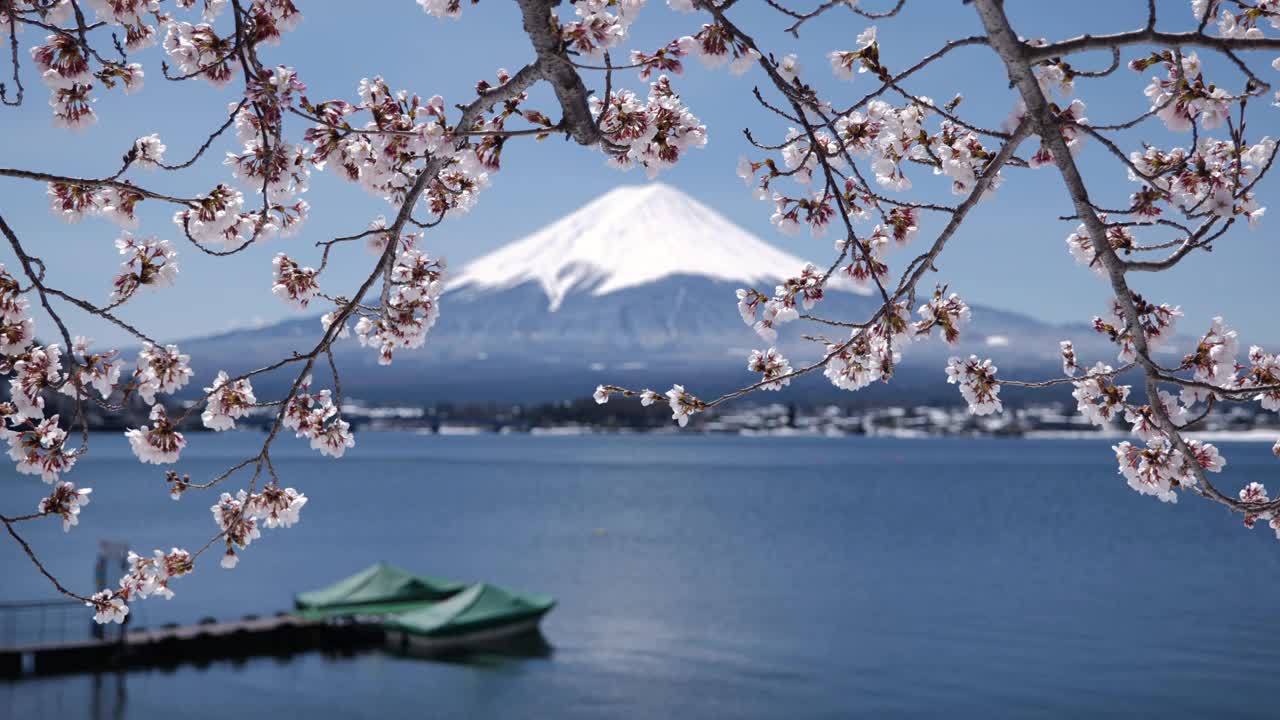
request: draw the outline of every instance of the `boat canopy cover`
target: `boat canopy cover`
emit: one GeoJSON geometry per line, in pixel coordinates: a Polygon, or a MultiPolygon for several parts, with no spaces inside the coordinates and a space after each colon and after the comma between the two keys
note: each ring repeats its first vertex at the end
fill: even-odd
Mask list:
{"type": "Polygon", "coordinates": [[[384,628],[426,636],[445,636],[471,632],[537,618],[549,611],[556,603],[554,598],[544,595],[517,593],[491,584],[477,583],[448,599],[432,605],[386,618],[383,622],[384,628]]]}
{"type": "Polygon", "coordinates": [[[379,614],[402,611],[420,606],[424,603],[436,602],[454,595],[465,587],[464,583],[414,574],[386,563],[377,563],[326,588],[300,593],[295,596],[295,603],[304,616],[318,617],[357,614],[379,614]]]}

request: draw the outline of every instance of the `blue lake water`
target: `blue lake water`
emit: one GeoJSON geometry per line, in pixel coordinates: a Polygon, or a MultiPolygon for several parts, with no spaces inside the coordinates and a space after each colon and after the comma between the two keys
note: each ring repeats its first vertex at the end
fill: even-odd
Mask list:
{"type": "MultiPolygon", "coordinates": [[[[1280,547],[1266,528],[1246,532],[1236,517],[1191,496],[1173,507],[1133,493],[1115,472],[1108,442],[977,439],[752,438],[669,435],[557,437],[501,436],[447,437],[365,432],[345,459],[332,461],[289,439],[273,452],[280,474],[311,497],[298,527],[265,532],[231,572],[217,567],[216,554],[174,585],[176,598],[138,603],[134,622],[141,625],[287,610],[294,592],[324,585],[380,559],[442,577],[484,581],[557,596],[561,604],[543,621],[551,655],[464,663],[404,659],[375,652],[344,659],[311,655],[99,676],[86,675],[0,683],[0,718],[152,718],[179,708],[184,719],[278,717],[656,718],[1029,717],[1275,717],[1280,547]]],[[[23,527],[55,573],[78,589],[91,590],[93,549],[100,538],[126,541],[138,549],[200,546],[214,531],[208,493],[170,501],[160,471],[134,463],[122,438],[102,436],[71,478],[96,490],[80,526],[65,537],[54,520],[23,527]]],[[[252,452],[257,434],[194,435],[180,469],[201,481],[252,452]]],[[[51,598],[49,587],[12,542],[0,541],[0,601],[51,598]]],[[[1223,444],[1232,485],[1276,479],[1280,467],[1265,444],[1223,444]]],[[[6,511],[27,510],[47,491],[38,480],[7,471],[0,478],[6,511]]]]}

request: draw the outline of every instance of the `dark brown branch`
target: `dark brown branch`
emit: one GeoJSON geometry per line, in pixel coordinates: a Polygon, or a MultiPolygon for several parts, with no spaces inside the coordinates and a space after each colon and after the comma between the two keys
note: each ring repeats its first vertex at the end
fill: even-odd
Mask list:
{"type": "MultiPolygon", "coordinates": [[[[563,124],[572,138],[580,144],[589,146],[599,143],[602,138],[589,109],[587,90],[579,75],[563,52],[561,37],[552,12],[553,3],[549,0],[517,0],[522,12],[524,30],[530,39],[537,54],[535,66],[538,77],[547,80],[552,86],[563,111],[563,124]]],[[[469,127],[469,124],[459,123],[458,128],[469,127]]]]}
{"type": "Polygon", "coordinates": [[[1280,50],[1280,38],[1230,38],[1212,37],[1199,32],[1185,32],[1179,33],[1161,32],[1148,27],[1138,30],[1106,35],[1094,35],[1088,34],[1060,42],[1042,46],[1025,48],[1025,60],[1031,63],[1092,50],[1103,50],[1141,44],[1181,47],[1187,46],[1200,47],[1224,52],[1234,50],[1280,50]]]}

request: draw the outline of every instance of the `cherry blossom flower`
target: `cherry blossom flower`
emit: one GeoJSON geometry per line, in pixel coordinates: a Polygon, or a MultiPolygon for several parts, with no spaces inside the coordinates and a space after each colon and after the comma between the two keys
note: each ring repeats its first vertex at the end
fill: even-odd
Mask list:
{"type": "Polygon", "coordinates": [[[227,84],[239,69],[238,54],[233,52],[235,48],[235,37],[219,37],[212,26],[208,24],[193,25],[182,21],[168,23],[167,34],[162,44],[169,57],[184,75],[195,75],[203,78],[216,87],[221,87],[227,84]]]}
{"type": "Polygon", "coordinates": [[[64,532],[68,532],[71,527],[78,524],[81,507],[89,503],[89,496],[92,492],[91,488],[76,489],[73,483],[67,482],[59,482],[49,497],[42,499],[38,505],[38,512],[50,515],[57,515],[62,518],[64,532]]]}
{"type": "Polygon", "coordinates": [[[772,160],[766,160],[758,163],[750,160],[745,156],[741,156],[736,169],[736,173],[743,181],[746,186],[753,188],[753,197],[760,200],[765,200],[770,197],[769,188],[770,181],[777,173],[776,169],[772,160]],[[763,176],[757,184],[755,174],[763,168],[768,169],[768,173],[763,176]]]}
{"type": "Polygon", "coordinates": [[[457,19],[461,16],[462,0],[417,0],[417,2],[423,9],[428,14],[441,18],[446,18],[457,19]]]}
{"type": "Polygon", "coordinates": [[[921,319],[913,325],[912,330],[918,336],[930,336],[934,328],[941,329],[944,340],[952,346],[958,344],[960,337],[960,328],[967,324],[971,317],[971,312],[968,306],[957,294],[953,293],[948,297],[944,298],[945,289],[938,287],[932,299],[918,309],[921,319]]]}
{"type": "Polygon", "coordinates": [[[211,507],[215,522],[222,533],[226,548],[221,564],[226,569],[233,569],[239,561],[234,548],[244,549],[261,536],[256,519],[250,515],[245,505],[249,495],[241,489],[234,497],[228,493],[222,493],[218,502],[211,507]]]}
{"type": "Polygon", "coordinates": [[[777,337],[776,326],[799,319],[799,313],[796,307],[796,285],[789,281],[775,288],[775,296],[764,303],[761,319],[753,324],[753,328],[760,337],[770,344],[774,343],[777,337]]]}
{"type": "Polygon", "coordinates": [[[1068,68],[1064,67],[1064,63],[1051,61],[1045,64],[1034,67],[1033,71],[1042,90],[1048,98],[1055,95],[1065,98],[1070,97],[1074,91],[1074,77],[1068,68]]]}
{"type": "MultiPolygon", "coordinates": [[[[1149,405],[1126,407],[1125,420],[1131,423],[1131,430],[1133,434],[1144,440],[1149,441],[1166,436],[1152,409],[1149,405]]],[[[1175,397],[1166,391],[1162,390],[1156,394],[1165,415],[1175,427],[1184,424],[1186,413],[1185,409],[1180,405],[1175,397]]]]}
{"type": "Polygon", "coordinates": [[[615,91],[606,101],[594,96],[590,100],[591,110],[602,132],[618,150],[608,150],[610,165],[624,169],[638,165],[644,168],[649,177],[654,177],[662,170],[673,166],[687,150],[704,147],[707,141],[706,127],[689,111],[672,88],[668,76],[662,75],[651,85],[647,102],[642,103],[631,91],[615,91]]]}
{"type": "Polygon", "coordinates": [[[16,407],[16,417],[37,420],[43,419],[44,415],[45,399],[42,394],[44,390],[58,388],[61,384],[63,377],[60,371],[61,349],[56,343],[43,347],[32,347],[23,358],[13,364],[13,377],[9,380],[11,400],[16,407]]]}
{"type": "Polygon", "coordinates": [[[777,64],[777,72],[783,79],[789,83],[794,82],[797,78],[801,71],[801,66],[795,54],[788,54],[777,64]]]}
{"type": "MultiPolygon", "coordinates": [[[[1066,241],[1070,253],[1078,264],[1088,267],[1100,277],[1107,277],[1107,271],[1097,254],[1092,237],[1086,225],[1081,223],[1075,232],[1067,236],[1066,241]]],[[[1106,238],[1112,249],[1118,254],[1131,252],[1137,242],[1129,229],[1121,225],[1109,225],[1106,230],[1106,238]]],[[[1105,223],[1108,219],[1104,214],[1098,217],[1105,223]]]]}
{"type": "MultiPolygon", "coordinates": [[[[369,230],[382,231],[371,234],[366,241],[366,248],[369,253],[376,256],[380,256],[385,252],[390,239],[389,234],[385,231],[388,226],[385,217],[380,215],[370,223],[369,230]]],[[[422,233],[404,233],[401,237],[400,252],[416,249],[418,240],[422,237],[422,233]]]]}
{"type": "Polygon", "coordinates": [[[602,385],[598,385],[594,392],[592,397],[597,404],[605,404],[609,401],[610,391],[602,385]]]}
{"type": "Polygon", "coordinates": [[[830,357],[823,373],[831,383],[841,389],[853,391],[859,390],[877,381],[887,382],[893,375],[895,367],[901,357],[895,340],[878,333],[872,334],[854,330],[849,342],[840,345],[827,345],[827,352],[830,357]]]}
{"type": "Polygon", "coordinates": [[[336,458],[341,458],[347,449],[354,447],[355,441],[354,435],[350,431],[349,423],[340,419],[335,419],[314,435],[311,439],[311,447],[320,451],[322,455],[326,455],[336,458]]]}
{"type": "Polygon", "coordinates": [[[691,415],[701,411],[703,407],[703,403],[695,397],[685,391],[684,386],[676,384],[665,394],[672,413],[672,418],[682,427],[686,426],[691,415]]]}
{"type": "Polygon", "coordinates": [[[77,223],[87,215],[95,215],[101,212],[102,207],[105,203],[105,198],[98,188],[61,182],[49,183],[47,193],[50,197],[51,211],[68,223],[77,223]]]}
{"type": "Polygon", "coordinates": [[[212,386],[204,389],[208,397],[206,410],[200,416],[205,427],[218,431],[235,428],[235,418],[242,417],[248,414],[257,402],[249,380],[244,378],[231,381],[225,371],[219,371],[212,386]]]}
{"type": "Polygon", "coordinates": [[[440,298],[444,290],[445,262],[440,259],[433,259],[414,249],[401,252],[392,268],[391,277],[393,287],[382,314],[375,319],[365,315],[356,324],[355,331],[361,345],[379,350],[379,364],[388,365],[392,360],[394,350],[398,348],[417,348],[423,345],[429,332],[438,319],[440,312],[440,298]]]}
{"type": "MultiPolygon", "coordinates": [[[[1222,317],[1214,317],[1210,328],[1197,344],[1195,350],[1183,358],[1181,368],[1194,370],[1193,379],[1197,382],[1225,387],[1229,387],[1236,383],[1236,373],[1238,345],[1238,334],[1227,327],[1222,317]]],[[[1182,402],[1189,406],[1208,398],[1211,391],[1201,388],[1185,386],[1181,389],[1182,402]]]]}
{"type": "Polygon", "coordinates": [[[129,27],[144,24],[149,13],[155,12],[158,8],[154,0],[86,0],[81,4],[92,9],[99,19],[109,24],[118,25],[129,27]]]}
{"type": "Polygon", "coordinates": [[[114,243],[120,254],[127,258],[122,264],[120,272],[113,281],[112,304],[119,304],[129,300],[140,287],[162,288],[172,286],[178,273],[177,254],[169,241],[155,238],[138,238],[127,232],[114,243]]]}
{"type": "Polygon", "coordinates": [[[1195,460],[1203,470],[1211,472],[1220,473],[1226,464],[1226,460],[1220,453],[1216,447],[1211,444],[1195,440],[1187,440],[1186,444],[1191,451],[1195,460]]]}
{"type": "Polygon", "coordinates": [[[576,0],[573,4],[579,19],[561,24],[561,34],[566,45],[587,58],[596,59],[603,57],[604,51],[621,44],[627,37],[628,27],[641,3],[615,2],[606,3],[601,0],[576,0]],[[617,10],[617,15],[607,12],[606,8],[617,10]]]}
{"type": "Polygon", "coordinates": [[[190,356],[181,353],[176,345],[158,346],[145,342],[139,354],[135,379],[140,397],[148,404],[154,404],[156,394],[160,393],[171,394],[183,387],[189,382],[193,372],[189,366],[190,356]]]}
{"type": "Polygon", "coordinates": [[[676,75],[683,74],[684,67],[681,58],[687,54],[677,38],[651,54],[636,50],[632,50],[630,56],[631,64],[642,67],[638,77],[643,80],[649,80],[654,72],[669,72],[676,75]]]}
{"type": "Polygon", "coordinates": [[[338,409],[333,403],[330,391],[326,389],[314,394],[311,393],[311,377],[307,376],[300,384],[298,391],[286,407],[282,423],[287,428],[294,430],[297,437],[314,438],[324,427],[328,420],[338,414],[338,409]]]}
{"type": "Polygon", "coordinates": [[[1077,410],[1094,425],[1104,425],[1119,416],[1120,412],[1126,407],[1125,403],[1131,390],[1129,385],[1115,385],[1112,378],[1114,370],[1111,366],[1098,362],[1082,379],[1074,383],[1073,397],[1077,400],[1077,410]]]}
{"type": "Polygon", "coordinates": [[[1248,354],[1249,366],[1244,369],[1244,374],[1235,382],[1236,386],[1243,389],[1260,388],[1274,388],[1258,392],[1254,397],[1265,410],[1280,411],[1280,390],[1273,389],[1280,385],[1280,356],[1264,351],[1260,346],[1252,346],[1248,354]]]}
{"type": "MultiPolygon", "coordinates": [[[[265,192],[271,202],[285,202],[306,191],[309,184],[311,161],[303,147],[280,141],[270,142],[263,138],[271,136],[269,130],[263,129],[280,122],[278,116],[291,102],[292,90],[281,90],[269,81],[252,87],[247,93],[258,99],[255,108],[267,107],[270,116],[265,126],[258,116],[262,109],[253,112],[243,108],[237,115],[237,125],[242,141],[241,152],[227,154],[223,163],[232,168],[232,175],[259,193],[265,192]],[[263,102],[263,98],[270,98],[270,102],[263,102]]],[[[283,78],[277,82],[288,83],[283,78]]],[[[301,84],[294,82],[301,89],[301,84]]]]}
{"type": "Polygon", "coordinates": [[[1239,498],[1242,502],[1259,503],[1269,502],[1268,494],[1264,485],[1257,482],[1250,482],[1247,486],[1239,491],[1239,498]]]}
{"type": "Polygon", "coordinates": [[[1173,54],[1166,50],[1140,60],[1131,61],[1130,67],[1137,71],[1143,71],[1155,64],[1162,64],[1166,71],[1166,77],[1153,77],[1145,92],[1151,103],[1151,108],[1170,130],[1176,132],[1189,131],[1196,120],[1206,129],[1214,129],[1224,122],[1230,109],[1230,95],[1222,88],[1206,83],[1203,77],[1200,60],[1194,51],[1182,54],[1180,66],[1173,54]]]}
{"type": "Polygon", "coordinates": [[[50,35],[46,37],[46,44],[31,48],[32,59],[36,67],[41,73],[41,79],[53,89],[67,88],[88,83],[93,78],[89,61],[80,44],[70,33],[50,35]]]}
{"type": "Polygon", "coordinates": [[[288,304],[304,310],[320,288],[316,279],[317,271],[309,267],[302,267],[283,253],[278,253],[272,261],[275,280],[272,289],[273,294],[288,304]]]}
{"type": "MultiPolygon", "coordinates": [[[[31,345],[35,338],[35,321],[28,317],[6,317],[0,320],[0,354],[11,356],[21,355],[31,345]]],[[[26,304],[26,300],[21,298],[20,303],[26,304]]]]}
{"type": "MultiPolygon", "coordinates": [[[[1079,126],[1088,124],[1088,119],[1084,116],[1085,102],[1075,98],[1067,107],[1056,111],[1057,130],[1073,156],[1083,145],[1086,136],[1079,126]]],[[[1053,154],[1042,140],[1039,150],[1028,161],[1029,168],[1036,169],[1053,163],[1054,159],[1053,154]]],[[[1019,100],[1019,110],[1015,114],[1019,116],[1006,122],[1006,128],[1010,130],[1021,122],[1021,115],[1025,114],[1025,105],[1019,100]]]]}
{"type": "Polygon", "coordinates": [[[779,390],[790,384],[790,378],[784,377],[791,373],[792,369],[787,359],[775,348],[771,347],[764,351],[753,350],[748,358],[747,369],[763,375],[761,389],[768,390],[779,390]]]}
{"type": "Polygon", "coordinates": [[[971,413],[975,415],[984,415],[1002,411],[1002,404],[999,398],[1000,385],[995,378],[997,369],[990,359],[981,360],[972,354],[968,360],[962,360],[958,357],[950,357],[946,370],[949,384],[958,384],[961,394],[967,402],[971,413]]]}
{"type": "Polygon", "coordinates": [[[53,114],[53,126],[79,131],[81,131],[97,122],[97,116],[91,106],[97,101],[90,94],[93,88],[92,84],[73,84],[69,86],[52,88],[51,93],[50,104],[53,114]]]}
{"type": "Polygon", "coordinates": [[[794,235],[798,230],[800,218],[809,227],[811,236],[817,238],[824,236],[835,213],[831,204],[832,196],[825,189],[814,193],[811,197],[793,198],[775,194],[774,198],[776,210],[771,220],[783,234],[794,235]]]}
{"type": "Polygon", "coordinates": [[[854,75],[854,67],[860,73],[872,71],[882,75],[883,69],[879,62],[879,48],[876,37],[878,29],[874,26],[869,26],[857,38],[857,49],[852,51],[832,51],[827,56],[833,71],[838,78],[845,80],[852,80],[854,75]]]}
{"type": "Polygon", "coordinates": [[[1149,442],[1145,449],[1127,442],[1122,442],[1113,447],[1119,466],[1119,471],[1126,479],[1130,487],[1140,494],[1155,496],[1163,502],[1176,503],[1178,498],[1176,490],[1180,483],[1180,479],[1186,476],[1181,474],[1182,462],[1174,458],[1176,451],[1170,451],[1167,440],[1160,438],[1149,442]]]}
{"type": "Polygon", "coordinates": [[[1245,215],[1253,226],[1265,211],[1250,189],[1253,181],[1276,154],[1276,141],[1266,136],[1253,145],[1243,145],[1243,153],[1232,143],[1204,136],[1191,151],[1181,148],[1166,150],[1149,146],[1142,153],[1134,152],[1129,155],[1134,168],[1129,171],[1130,179],[1147,187],[1133,196],[1134,210],[1146,216],[1157,216],[1163,212],[1160,203],[1166,200],[1184,211],[1193,212],[1207,209],[1221,217],[1245,215]]]}
{"type": "Polygon", "coordinates": [[[47,483],[53,483],[59,480],[61,473],[69,471],[78,459],[79,451],[66,449],[67,433],[59,427],[59,415],[54,415],[35,424],[30,429],[14,430],[0,427],[0,432],[9,443],[9,456],[16,464],[16,470],[23,474],[39,475],[47,483]]]}
{"type": "Polygon", "coordinates": [[[193,568],[193,558],[188,551],[173,547],[167,554],[157,548],[150,557],[142,556],[132,552],[128,553],[129,572],[120,579],[120,597],[126,601],[139,600],[155,595],[171,599],[174,593],[169,586],[169,581],[190,573],[193,568]]]}
{"type": "Polygon", "coordinates": [[[245,511],[250,517],[262,520],[266,528],[290,527],[299,521],[301,508],[309,501],[306,496],[290,487],[282,490],[274,483],[265,487],[262,492],[249,496],[245,505],[245,511]]]}
{"type": "MultiPolygon", "coordinates": [[[[1195,467],[1212,472],[1220,472],[1225,462],[1214,446],[1196,441],[1187,441],[1187,446],[1194,455],[1190,460],[1180,451],[1174,448],[1166,438],[1159,437],[1148,440],[1145,449],[1127,442],[1123,442],[1113,447],[1120,467],[1120,473],[1126,477],[1131,488],[1143,495],[1152,495],[1164,502],[1177,503],[1177,489],[1195,486],[1198,482],[1195,467]]],[[[1258,485],[1258,489],[1265,498],[1265,490],[1258,485]]],[[[1242,499],[1251,494],[1241,491],[1242,499]]]]}
{"type": "Polygon", "coordinates": [[[850,261],[840,271],[860,289],[870,290],[888,281],[890,269],[883,259],[889,248],[889,237],[882,226],[877,225],[870,234],[851,243],[844,237],[836,241],[836,249],[843,253],[849,248],[850,261]]]}
{"type": "Polygon", "coordinates": [[[729,62],[730,71],[734,74],[741,75],[761,58],[760,53],[735,36],[727,27],[718,24],[704,24],[699,32],[694,35],[680,38],[677,42],[682,51],[699,59],[705,67],[713,69],[720,67],[729,62]]]}
{"type": "MultiPolygon", "coordinates": [[[[905,207],[896,207],[890,210],[888,219],[889,229],[893,239],[898,246],[906,246],[917,234],[918,213],[915,208],[905,207]]],[[[873,231],[873,236],[882,233],[885,229],[878,225],[873,231]]]]}
{"type": "Polygon", "coordinates": [[[1077,361],[1077,358],[1072,341],[1060,341],[1060,345],[1062,360],[1063,374],[1069,377],[1074,377],[1079,372],[1080,368],[1077,361]]]}
{"type": "Polygon", "coordinates": [[[60,392],[75,398],[78,393],[76,385],[93,387],[105,401],[114,390],[122,370],[118,351],[113,349],[102,353],[96,353],[89,351],[92,340],[78,336],[74,340],[71,354],[73,373],[61,387],[60,392]]]}
{"type": "MultiPolygon", "coordinates": [[[[942,122],[942,131],[933,136],[929,146],[930,152],[940,160],[940,165],[934,169],[935,174],[944,174],[952,178],[952,193],[958,195],[966,195],[971,192],[976,183],[980,173],[992,155],[982,144],[976,134],[962,128],[951,121],[947,120],[942,122]]],[[[998,174],[987,187],[986,193],[994,191],[1003,180],[998,174]]]]}
{"type": "Polygon", "coordinates": [[[739,289],[735,292],[738,299],[738,310],[745,324],[751,326],[755,325],[757,312],[760,307],[768,302],[768,297],[753,289],[739,289]]]}
{"type": "Polygon", "coordinates": [[[169,422],[163,406],[156,403],[152,408],[149,415],[153,428],[145,424],[139,428],[126,430],[125,434],[135,455],[142,463],[167,464],[177,462],[180,453],[186,444],[185,438],[169,422]]]}
{"type": "MultiPolygon", "coordinates": [[[[262,76],[251,79],[247,84],[245,93],[247,98],[261,106],[265,105],[270,113],[279,113],[283,110],[292,106],[296,98],[306,91],[306,86],[299,78],[295,69],[282,65],[277,65],[262,76]]],[[[270,122],[276,122],[274,116],[270,122]]]]}
{"type": "MultiPolygon", "coordinates": [[[[1183,315],[1180,307],[1171,307],[1166,304],[1153,305],[1136,293],[1132,293],[1131,300],[1135,306],[1139,324],[1149,347],[1154,348],[1161,345],[1174,335],[1176,328],[1176,320],[1183,315]]],[[[1138,357],[1133,335],[1122,307],[1113,297],[1106,317],[1096,316],[1093,320],[1093,326],[1096,331],[1107,336],[1110,340],[1120,346],[1119,359],[1124,362],[1132,362],[1138,357]]]]}
{"type": "Polygon", "coordinates": [[[97,77],[108,87],[114,87],[114,83],[119,82],[123,87],[124,94],[132,94],[141,90],[144,85],[145,74],[140,63],[129,63],[127,64],[111,64],[104,66],[102,70],[97,73],[97,77]]]}
{"type": "MultiPolygon", "coordinates": [[[[820,167],[819,152],[827,158],[827,163],[836,168],[842,167],[843,161],[839,153],[840,143],[826,131],[819,130],[810,135],[795,128],[789,128],[785,137],[786,141],[779,150],[785,167],[794,181],[807,185],[812,181],[812,173],[820,167]]],[[[778,213],[788,216],[794,220],[796,216],[784,212],[787,208],[783,205],[777,208],[778,213]]],[[[780,198],[787,200],[775,192],[774,197],[776,206],[780,198]]]]}
{"type": "Polygon", "coordinates": [[[111,591],[105,589],[94,594],[85,605],[95,610],[94,621],[100,624],[114,623],[121,624],[129,613],[129,608],[121,598],[111,591]]]}
{"type": "Polygon", "coordinates": [[[174,222],[197,242],[213,244],[229,247],[234,245],[242,236],[245,229],[242,225],[244,220],[240,213],[244,203],[243,193],[220,183],[207,196],[197,197],[198,208],[180,211],[174,215],[174,222]]]}
{"type": "MultiPolygon", "coordinates": [[[[1259,504],[1271,502],[1264,484],[1256,482],[1251,482],[1238,492],[1239,500],[1244,503],[1259,504]]],[[[1248,529],[1254,529],[1257,519],[1271,520],[1275,514],[1269,511],[1261,513],[1245,513],[1242,524],[1248,529]]]]}
{"type": "Polygon", "coordinates": [[[126,181],[123,186],[115,186],[104,189],[101,194],[102,204],[98,211],[100,216],[124,228],[137,228],[139,221],[136,212],[137,207],[144,197],[141,193],[128,187],[126,181]]]}

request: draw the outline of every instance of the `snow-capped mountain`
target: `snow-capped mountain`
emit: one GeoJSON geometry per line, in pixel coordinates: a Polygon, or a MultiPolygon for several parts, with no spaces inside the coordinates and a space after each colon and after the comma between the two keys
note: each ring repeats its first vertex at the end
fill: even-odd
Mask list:
{"type": "Polygon", "coordinates": [[[661,183],[616,188],[562,219],[466,265],[448,284],[453,291],[482,293],[509,289],[533,282],[547,295],[549,311],[556,311],[570,293],[583,292],[596,297],[682,275],[695,276],[746,286],[771,286],[789,276],[798,275],[805,262],[762,241],[684,193],[661,183]]]}
{"type": "MultiPolygon", "coordinates": [[[[735,289],[752,286],[768,294],[779,281],[798,274],[806,262],[761,240],[680,191],[658,183],[614,189],[562,219],[471,262],[447,279],[440,318],[422,350],[398,352],[391,367],[376,366],[376,353],[349,339],[335,349],[350,394],[374,401],[531,401],[585,396],[601,382],[662,388],[681,382],[700,395],[727,390],[753,380],[745,365],[750,349],[766,347],[736,312],[735,289]]],[[[965,347],[951,348],[936,340],[911,345],[893,385],[859,393],[859,399],[929,387],[930,397],[953,397],[942,370],[947,354],[974,352],[994,355],[1003,371],[1034,367],[1038,373],[1057,363],[1057,341],[1069,334],[1023,315],[976,307],[965,347]]],[[[312,317],[183,343],[201,379],[209,379],[219,369],[234,371],[261,366],[314,343],[321,329],[317,318],[312,317]]],[[[879,301],[838,284],[820,304],[821,315],[834,318],[864,318],[874,311],[879,301]]],[[[799,337],[806,332],[825,332],[834,339],[847,337],[839,328],[784,326],[779,345],[795,366],[821,357],[822,346],[799,337]]],[[[818,376],[794,385],[789,393],[853,398],[818,376]]]]}

